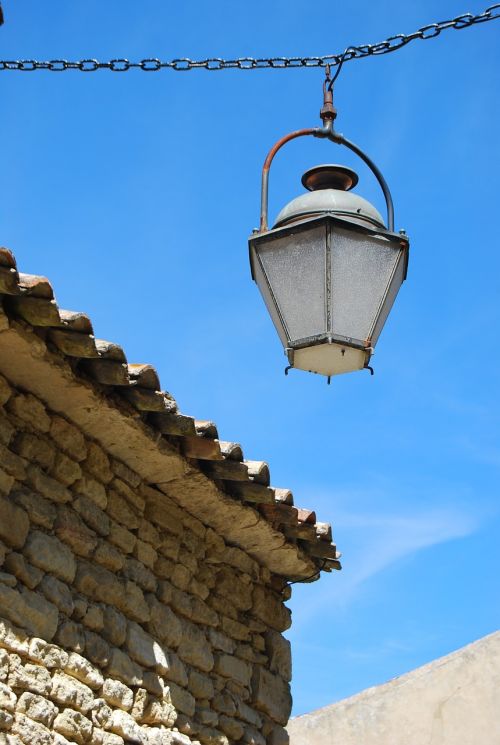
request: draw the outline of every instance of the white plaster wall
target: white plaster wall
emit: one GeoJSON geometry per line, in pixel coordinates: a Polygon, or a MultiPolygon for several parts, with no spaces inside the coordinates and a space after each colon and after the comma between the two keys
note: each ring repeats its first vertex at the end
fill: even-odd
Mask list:
{"type": "Polygon", "coordinates": [[[290,735],[290,745],[500,745],[500,630],[457,651],[382,685],[368,689],[355,696],[291,720],[287,728],[290,735]]]}

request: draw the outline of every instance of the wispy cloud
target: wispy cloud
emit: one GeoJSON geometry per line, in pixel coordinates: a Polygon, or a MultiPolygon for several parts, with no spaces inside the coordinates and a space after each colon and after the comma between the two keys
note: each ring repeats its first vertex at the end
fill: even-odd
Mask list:
{"type": "Polygon", "coordinates": [[[374,577],[390,567],[430,547],[470,535],[479,528],[482,516],[478,510],[473,511],[459,505],[414,509],[401,514],[381,509],[355,512],[344,510],[337,505],[335,512],[335,533],[343,535],[343,542],[348,548],[345,569],[336,579],[336,583],[323,583],[322,591],[317,593],[308,603],[294,607],[294,628],[317,614],[321,607],[327,606],[345,607],[355,598],[361,588],[366,586],[374,577]]]}

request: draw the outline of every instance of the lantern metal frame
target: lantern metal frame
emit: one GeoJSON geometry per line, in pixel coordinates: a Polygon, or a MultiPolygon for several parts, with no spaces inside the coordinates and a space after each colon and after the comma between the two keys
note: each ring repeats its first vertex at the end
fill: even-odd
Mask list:
{"type": "MultiPolygon", "coordinates": [[[[360,147],[335,130],[333,125],[336,117],[336,111],[333,105],[333,87],[327,70],[326,80],[323,86],[323,106],[319,115],[324,123],[322,127],[306,128],[288,133],[275,143],[266,156],[262,170],[261,189],[260,227],[254,230],[249,241],[249,255],[252,278],[256,282],[254,259],[255,254],[287,340],[285,350],[290,364],[285,371],[286,375],[293,366],[295,350],[326,343],[337,343],[360,350],[365,351],[365,366],[373,375],[373,370],[368,364],[373,351],[372,342],[376,344],[377,336],[373,340],[381,315],[377,313],[371,333],[365,340],[336,335],[328,332],[292,341],[264,267],[257,254],[252,248],[263,236],[270,237],[274,233],[284,236],[325,224],[328,245],[330,241],[331,229],[335,226],[373,237],[381,237],[403,249],[404,259],[402,281],[406,280],[409,255],[409,243],[404,229],[397,234],[394,230],[394,209],[392,197],[388,184],[378,167],[360,147]],[[275,156],[284,145],[293,140],[305,136],[311,136],[345,146],[361,159],[373,173],[384,195],[387,214],[387,229],[376,229],[344,219],[334,213],[329,213],[308,217],[284,226],[269,229],[268,224],[269,180],[270,169],[275,156]]],[[[380,304],[380,310],[384,307],[391,289],[390,281],[380,304]]],[[[393,272],[393,277],[400,266],[400,262],[396,262],[393,272]]],[[[379,333],[386,319],[384,317],[379,333]]]]}

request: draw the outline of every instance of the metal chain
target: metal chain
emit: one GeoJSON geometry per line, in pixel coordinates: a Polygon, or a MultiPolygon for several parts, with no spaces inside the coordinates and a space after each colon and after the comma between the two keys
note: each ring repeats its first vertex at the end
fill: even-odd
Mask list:
{"type": "Polygon", "coordinates": [[[400,49],[416,39],[426,40],[437,37],[443,31],[449,29],[459,30],[500,18],[500,2],[489,7],[483,12],[477,15],[465,13],[450,20],[429,24],[410,34],[399,34],[392,36],[381,42],[349,47],[341,53],[320,56],[298,57],[277,57],[261,58],[243,57],[235,59],[209,58],[201,60],[192,60],[188,58],[179,58],[168,61],[162,61],[156,58],[149,58],[134,62],[123,58],[102,62],[95,59],[85,59],[77,61],[70,61],[59,59],[46,61],[30,60],[0,60],[0,70],[13,70],[24,71],[47,70],[55,72],[70,70],[89,72],[105,69],[115,72],[125,72],[132,69],[139,69],[146,72],[152,72],[167,68],[177,71],[186,71],[194,69],[204,69],[210,71],[229,69],[249,70],[258,69],[281,69],[311,67],[337,66],[354,59],[386,54],[400,49]]]}

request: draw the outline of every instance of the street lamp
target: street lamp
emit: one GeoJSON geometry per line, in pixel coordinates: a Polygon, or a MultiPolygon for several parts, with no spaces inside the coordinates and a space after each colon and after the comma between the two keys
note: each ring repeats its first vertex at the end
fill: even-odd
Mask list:
{"type": "Polygon", "coordinates": [[[406,276],[408,262],[409,242],[404,231],[395,234],[392,197],[384,177],[365,153],[332,127],[336,114],[327,73],[324,89],[324,104],[320,114],[324,126],[292,132],[277,142],[267,155],[262,172],[261,215],[259,230],[255,230],[249,240],[251,270],[285,349],[289,364],[285,371],[295,368],[326,375],[329,383],[332,375],[368,368],[372,353],[399,289],[406,276]],[[387,210],[387,227],[378,211],[366,200],[350,191],[359,182],[356,172],[340,165],[321,165],[310,169],[302,176],[302,183],[308,191],[294,199],[281,210],[272,229],[268,229],[268,186],[270,165],[278,150],[292,139],[310,135],[346,146],[363,160],[375,175],[384,194],[387,210]]]}

